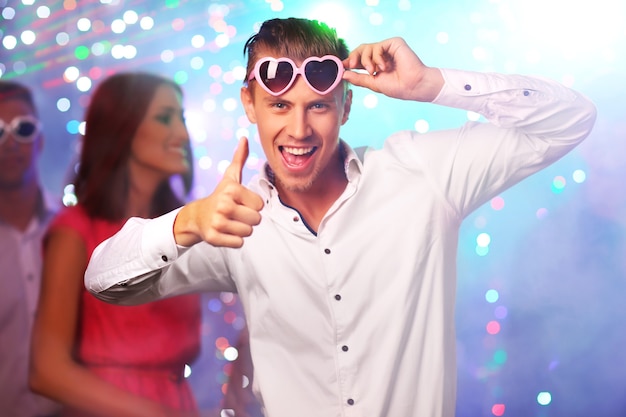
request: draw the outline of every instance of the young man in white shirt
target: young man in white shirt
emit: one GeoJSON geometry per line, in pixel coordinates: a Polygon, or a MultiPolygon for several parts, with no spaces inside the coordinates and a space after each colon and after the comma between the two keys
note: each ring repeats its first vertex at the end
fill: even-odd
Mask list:
{"type": "Polygon", "coordinates": [[[247,78],[240,95],[248,118],[257,125],[267,162],[263,171],[244,188],[240,175],[248,154],[247,139],[241,139],[231,164],[212,194],[155,220],[131,219],[118,234],[95,250],[85,277],[88,289],[102,299],[121,304],[139,303],[186,292],[210,290],[238,291],[245,309],[255,373],[254,390],[269,417],[369,416],[452,417],[455,411],[456,379],[454,314],[458,233],[463,218],[491,198],[562,157],[588,136],[595,119],[595,106],[579,94],[555,82],[516,75],[488,74],[427,67],[400,37],[363,45],[350,52],[332,28],[308,19],[274,19],[266,22],[244,47],[249,56],[247,78]],[[482,114],[490,123],[469,122],[460,129],[419,134],[408,130],[390,136],[381,150],[368,149],[361,156],[339,137],[340,127],[348,120],[353,96],[348,84],[364,87],[391,97],[464,109],[482,114]]]}
{"type": "Polygon", "coordinates": [[[31,331],[40,290],[42,259],[42,239],[48,224],[58,209],[58,205],[43,189],[40,182],[37,164],[43,147],[43,135],[32,93],[28,87],[13,81],[0,80],[0,288],[0,388],[0,414],[13,417],[38,417],[55,415],[59,407],[51,401],[32,392],[28,384],[28,372],[31,331]]]}

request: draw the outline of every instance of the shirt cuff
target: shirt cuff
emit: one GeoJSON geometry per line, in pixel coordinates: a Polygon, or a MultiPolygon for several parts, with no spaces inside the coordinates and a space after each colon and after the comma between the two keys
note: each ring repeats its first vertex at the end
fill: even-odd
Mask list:
{"type": "Polygon", "coordinates": [[[176,244],[173,229],[174,223],[177,216],[182,207],[154,219],[145,224],[142,235],[141,250],[143,259],[147,267],[153,270],[160,269],[173,262],[189,248],[181,246],[176,244]]]}

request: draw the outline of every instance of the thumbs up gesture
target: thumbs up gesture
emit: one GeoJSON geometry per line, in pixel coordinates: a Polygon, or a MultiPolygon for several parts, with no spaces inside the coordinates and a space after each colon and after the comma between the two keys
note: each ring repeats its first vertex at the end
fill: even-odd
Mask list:
{"type": "Polygon", "coordinates": [[[176,242],[183,246],[190,246],[201,241],[205,241],[214,246],[219,246],[237,248],[243,246],[243,238],[252,234],[253,227],[261,222],[260,211],[263,207],[263,201],[260,196],[246,188],[241,183],[242,171],[248,156],[249,151],[247,138],[241,138],[230,165],[226,170],[222,179],[210,196],[186,204],[179,212],[174,224],[174,234],[176,242]]]}

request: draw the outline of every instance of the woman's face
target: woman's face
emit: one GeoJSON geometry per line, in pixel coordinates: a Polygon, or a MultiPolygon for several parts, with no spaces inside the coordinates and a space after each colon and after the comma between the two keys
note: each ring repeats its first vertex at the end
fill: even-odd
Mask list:
{"type": "Polygon", "coordinates": [[[138,128],[131,146],[130,169],[134,180],[139,180],[138,176],[151,176],[158,182],[176,174],[183,174],[190,169],[187,158],[187,144],[189,140],[189,135],[184,120],[180,94],[172,87],[165,83],[158,87],[143,119],[138,128]]]}

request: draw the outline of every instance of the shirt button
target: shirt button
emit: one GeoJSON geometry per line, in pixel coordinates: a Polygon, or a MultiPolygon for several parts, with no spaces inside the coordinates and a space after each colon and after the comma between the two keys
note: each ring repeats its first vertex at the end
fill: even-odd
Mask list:
{"type": "Polygon", "coordinates": [[[341,298],[341,295],[337,294],[333,297],[338,301],[341,300],[342,296],[341,298]]]}
{"type": "Polygon", "coordinates": [[[163,255],[162,254],[161,259],[165,262],[169,261],[168,260],[167,256],[163,255]]]}
{"type": "Polygon", "coordinates": [[[464,88],[466,91],[470,91],[472,89],[471,85],[467,84],[464,86],[464,88]]]}
{"type": "Polygon", "coordinates": [[[293,219],[294,222],[298,222],[299,221],[299,217],[298,216],[294,216],[293,219]]]}
{"type": "Polygon", "coordinates": [[[350,405],[354,405],[354,400],[350,398],[350,399],[347,400],[347,404],[350,405]]]}
{"type": "Polygon", "coordinates": [[[331,250],[327,248],[325,250],[324,248],[324,253],[326,254],[330,254],[331,252],[331,250]]]}
{"type": "Polygon", "coordinates": [[[524,96],[528,96],[530,94],[528,90],[524,90],[523,94],[524,96]]]}
{"type": "Polygon", "coordinates": [[[345,352],[347,352],[349,349],[347,345],[343,345],[345,346],[342,346],[342,350],[345,352]]]}

